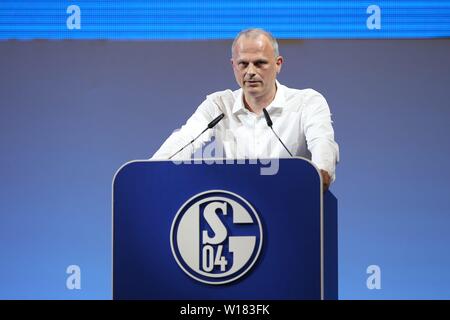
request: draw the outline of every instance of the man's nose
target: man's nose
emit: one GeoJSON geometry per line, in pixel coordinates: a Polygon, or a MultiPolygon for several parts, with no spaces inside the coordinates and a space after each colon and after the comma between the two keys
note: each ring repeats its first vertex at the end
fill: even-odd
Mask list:
{"type": "Polygon", "coordinates": [[[251,62],[248,66],[247,70],[247,74],[250,76],[254,76],[256,74],[255,67],[251,62]]]}

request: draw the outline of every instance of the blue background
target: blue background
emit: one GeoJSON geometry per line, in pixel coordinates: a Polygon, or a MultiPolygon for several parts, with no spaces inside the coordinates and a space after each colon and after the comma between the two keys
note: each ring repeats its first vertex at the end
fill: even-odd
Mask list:
{"type": "MultiPolygon", "coordinates": [[[[0,42],[0,182],[0,299],[18,298],[109,299],[111,295],[111,182],[116,169],[129,160],[149,158],[173,129],[180,126],[209,93],[228,88],[237,89],[229,61],[231,40],[181,42],[137,41],[10,41],[0,42]],[[80,265],[82,272],[82,290],[67,290],[65,269],[72,264],[80,265]]],[[[448,165],[450,126],[449,89],[450,41],[446,39],[405,40],[280,40],[280,50],[286,61],[278,80],[292,88],[315,88],[326,97],[332,110],[337,141],[340,145],[341,161],[337,169],[337,179],[332,189],[339,202],[339,291],[341,299],[450,299],[450,256],[448,248],[450,241],[450,169],[448,165]],[[382,271],[381,290],[368,290],[366,268],[373,264],[379,265],[382,271]]]]}
{"type": "Polygon", "coordinates": [[[450,36],[450,0],[423,1],[417,0],[402,1],[382,0],[375,1],[365,0],[353,0],[349,1],[337,0],[304,1],[288,0],[232,0],[222,1],[200,0],[131,0],[127,1],[115,0],[51,0],[43,1],[3,0],[0,3],[0,39],[119,39],[123,40],[138,39],[170,39],[205,40],[232,39],[239,30],[253,26],[262,27],[272,31],[277,37],[287,39],[310,38],[389,38],[446,37],[450,36]],[[376,5],[381,9],[382,19],[382,28],[378,30],[369,30],[366,25],[366,21],[373,11],[367,9],[372,5],[376,5]],[[78,5],[81,13],[81,29],[67,29],[66,19],[74,13],[68,9],[70,5],[78,5]]]}

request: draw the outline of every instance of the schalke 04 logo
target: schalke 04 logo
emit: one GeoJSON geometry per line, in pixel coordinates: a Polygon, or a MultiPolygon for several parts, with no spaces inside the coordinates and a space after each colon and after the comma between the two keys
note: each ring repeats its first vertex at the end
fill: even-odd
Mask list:
{"type": "Polygon", "coordinates": [[[234,193],[222,190],[211,190],[195,195],[184,203],[175,216],[172,226],[170,237],[172,252],[178,264],[186,274],[199,281],[210,284],[226,284],[241,277],[250,270],[255,263],[261,250],[263,237],[261,223],[255,209],[245,199],[234,193]]]}

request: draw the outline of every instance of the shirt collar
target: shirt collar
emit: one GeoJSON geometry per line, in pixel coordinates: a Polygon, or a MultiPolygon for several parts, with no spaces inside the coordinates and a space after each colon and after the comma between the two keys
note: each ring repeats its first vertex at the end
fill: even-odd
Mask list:
{"type": "MultiPolygon", "coordinates": [[[[284,86],[279,83],[277,79],[276,81],[275,79],[277,88],[276,94],[273,101],[265,108],[269,111],[272,109],[281,109],[285,105],[284,86]]],[[[234,103],[233,106],[232,112],[234,113],[238,113],[239,111],[243,111],[246,109],[243,100],[243,92],[242,87],[240,90],[239,88],[239,93],[237,98],[234,103]]]]}

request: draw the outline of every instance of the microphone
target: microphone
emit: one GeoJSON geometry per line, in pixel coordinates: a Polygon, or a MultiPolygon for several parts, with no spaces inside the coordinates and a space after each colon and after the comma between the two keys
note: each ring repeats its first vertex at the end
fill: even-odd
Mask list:
{"type": "Polygon", "coordinates": [[[223,112],[222,114],[221,114],[210,122],[207,127],[209,128],[207,129],[210,129],[217,125],[224,117],[225,116],[223,112]]]}
{"type": "Polygon", "coordinates": [[[221,114],[211,121],[203,131],[191,141],[187,144],[184,146],[174,154],[167,159],[170,159],[176,155],[189,145],[191,144],[203,134],[206,130],[211,129],[217,125],[225,116],[224,113],[221,113],[221,114]]]}
{"type": "Polygon", "coordinates": [[[263,111],[267,124],[271,129],[272,131],[278,139],[285,149],[289,154],[292,158],[293,157],[292,153],[289,150],[273,129],[272,127],[273,123],[269,115],[269,114],[265,108],[264,107],[263,111]]]}

